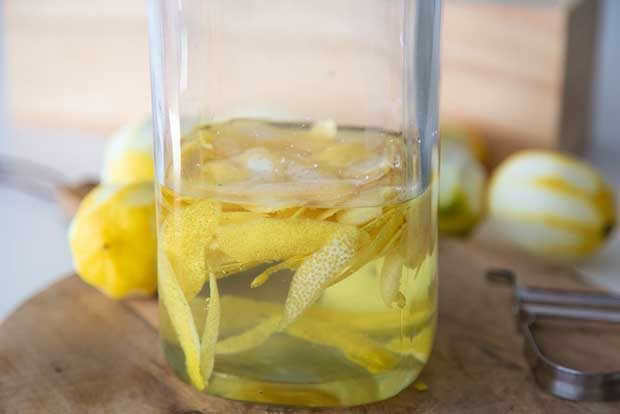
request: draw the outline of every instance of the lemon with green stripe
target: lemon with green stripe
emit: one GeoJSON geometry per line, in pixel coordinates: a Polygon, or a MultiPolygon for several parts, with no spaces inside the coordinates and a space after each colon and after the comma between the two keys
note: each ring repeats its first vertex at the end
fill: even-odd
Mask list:
{"type": "Polygon", "coordinates": [[[474,155],[465,141],[448,138],[442,138],[439,189],[439,232],[455,235],[466,235],[473,229],[483,216],[486,174],[480,162],[474,155]]]}
{"type": "Polygon", "coordinates": [[[615,227],[616,219],[615,201],[613,191],[598,171],[574,157],[550,151],[540,150],[528,150],[513,154],[498,167],[491,179],[488,194],[488,208],[490,217],[504,236],[517,245],[531,252],[555,261],[578,261],[590,256],[599,249],[615,227]]]}

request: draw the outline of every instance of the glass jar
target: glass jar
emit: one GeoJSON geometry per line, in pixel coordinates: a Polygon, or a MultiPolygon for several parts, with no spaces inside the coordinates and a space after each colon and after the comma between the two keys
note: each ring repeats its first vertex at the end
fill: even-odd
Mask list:
{"type": "Polygon", "coordinates": [[[150,50],[155,143],[158,226],[158,264],[161,338],[166,358],[179,377],[199,390],[231,399],[297,406],[349,406],[387,399],[412,383],[425,365],[433,343],[437,313],[437,257],[436,234],[438,34],[440,0],[150,0],[150,50]]]}

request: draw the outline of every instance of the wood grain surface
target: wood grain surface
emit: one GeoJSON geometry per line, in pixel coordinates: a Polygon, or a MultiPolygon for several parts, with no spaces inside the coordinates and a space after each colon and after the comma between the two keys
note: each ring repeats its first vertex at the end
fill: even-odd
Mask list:
{"type": "MultiPolygon", "coordinates": [[[[441,242],[440,253],[441,274],[439,333],[431,359],[421,378],[429,390],[422,392],[410,387],[397,396],[384,402],[348,409],[300,410],[241,403],[201,394],[174,377],[164,361],[158,344],[156,303],[154,299],[111,301],[73,276],[67,277],[27,301],[0,325],[0,413],[102,413],[221,414],[314,413],[394,414],[409,413],[562,413],[620,413],[620,403],[568,402],[548,396],[536,388],[521,353],[521,339],[516,331],[511,308],[511,293],[508,288],[485,283],[482,273],[487,266],[509,266],[518,271],[523,282],[543,286],[584,288],[575,275],[558,268],[541,265],[518,255],[499,255],[477,244],[466,244],[447,240],[441,242]]],[[[568,344],[558,327],[544,342],[547,349],[562,343],[562,359],[586,355],[590,358],[606,362],[603,366],[620,368],[620,334],[617,328],[606,330],[604,338],[599,335],[585,339],[574,335],[568,344]]]]}

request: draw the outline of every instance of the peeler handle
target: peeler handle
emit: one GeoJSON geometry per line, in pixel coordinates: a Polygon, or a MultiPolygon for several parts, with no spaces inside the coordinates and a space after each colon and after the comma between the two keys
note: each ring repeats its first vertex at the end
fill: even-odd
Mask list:
{"type": "Polygon", "coordinates": [[[618,296],[597,292],[582,292],[554,289],[548,289],[525,287],[518,287],[515,292],[517,298],[519,302],[569,306],[577,306],[596,307],[616,309],[620,310],[620,297],[618,296]]]}
{"type": "Polygon", "coordinates": [[[531,319],[529,316],[533,316],[536,318],[548,318],[567,319],[595,321],[613,323],[620,323],[620,309],[606,309],[586,307],[571,307],[545,304],[527,303],[522,303],[519,309],[522,318],[531,319]]]}

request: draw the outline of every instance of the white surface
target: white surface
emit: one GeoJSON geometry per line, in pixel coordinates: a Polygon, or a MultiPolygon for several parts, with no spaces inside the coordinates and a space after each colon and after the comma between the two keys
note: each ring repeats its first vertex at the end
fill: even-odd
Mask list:
{"type": "MultiPolygon", "coordinates": [[[[57,205],[8,188],[0,185],[0,262],[2,266],[1,275],[3,287],[0,291],[0,320],[11,310],[21,302],[59,277],[70,272],[72,268],[66,235],[68,222],[57,205]]],[[[0,155],[17,156],[49,166],[61,171],[71,180],[77,180],[98,175],[104,141],[95,137],[81,135],[64,131],[55,133],[36,131],[5,132],[0,137],[0,155]]]]}

